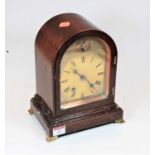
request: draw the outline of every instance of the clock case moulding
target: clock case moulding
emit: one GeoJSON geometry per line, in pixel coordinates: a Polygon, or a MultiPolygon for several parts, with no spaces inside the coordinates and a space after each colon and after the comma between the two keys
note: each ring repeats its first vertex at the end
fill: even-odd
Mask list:
{"type": "Polygon", "coordinates": [[[72,13],[64,13],[56,16],[47,21],[41,28],[38,33],[35,42],[35,53],[36,75],[36,92],[35,96],[31,99],[31,103],[29,111],[30,113],[35,115],[45,129],[48,136],[48,140],[52,139],[53,135],[53,129],[60,126],[65,126],[65,132],[63,135],[79,131],[104,124],[115,122],[123,122],[123,110],[114,102],[115,94],[116,68],[117,66],[117,49],[115,44],[113,40],[109,35],[102,31],[85,19],[80,15],[72,13]],[[110,49],[111,53],[109,92],[108,98],[83,105],[78,106],[62,110],[60,107],[60,85],[59,81],[60,77],[60,65],[61,59],[64,53],[69,46],[76,40],[85,36],[96,36],[104,40],[108,45],[110,49]],[[59,25],[64,23],[68,23],[68,27],[64,25],[64,27],[59,25]]]}

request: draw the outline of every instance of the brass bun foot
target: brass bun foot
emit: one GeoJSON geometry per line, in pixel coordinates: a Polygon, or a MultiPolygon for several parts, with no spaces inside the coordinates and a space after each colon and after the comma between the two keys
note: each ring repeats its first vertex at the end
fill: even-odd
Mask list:
{"type": "Polygon", "coordinates": [[[34,113],[31,107],[28,111],[29,113],[29,114],[33,115],[34,113]]]}
{"type": "Polygon", "coordinates": [[[126,122],[122,119],[124,118],[119,119],[115,120],[115,124],[116,123],[122,124],[120,123],[124,123],[126,122]]]}
{"type": "Polygon", "coordinates": [[[46,139],[47,142],[55,141],[58,137],[56,136],[53,137],[47,136],[46,139]]]}

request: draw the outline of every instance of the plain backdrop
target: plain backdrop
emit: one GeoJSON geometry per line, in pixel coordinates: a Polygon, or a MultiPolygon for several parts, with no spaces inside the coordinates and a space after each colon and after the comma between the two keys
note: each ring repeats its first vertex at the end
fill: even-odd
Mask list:
{"type": "Polygon", "coordinates": [[[76,1],[70,0],[6,0],[6,85],[6,155],[19,154],[77,154],[134,154],[136,155],[149,154],[149,0],[80,0],[76,1]],[[49,143],[45,142],[45,132],[40,124],[34,116],[30,116],[27,111],[30,104],[30,99],[35,93],[35,69],[34,44],[35,36],[42,25],[51,17],[64,12],[71,12],[78,13],[82,15],[108,34],[114,39],[118,49],[118,60],[116,92],[116,101],[124,110],[124,118],[127,122],[124,124],[110,124],[59,138],[57,141],[49,143]]]}

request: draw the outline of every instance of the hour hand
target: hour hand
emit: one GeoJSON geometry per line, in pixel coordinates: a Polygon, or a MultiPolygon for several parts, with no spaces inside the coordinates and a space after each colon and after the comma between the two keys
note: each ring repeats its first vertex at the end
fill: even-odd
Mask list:
{"type": "Polygon", "coordinates": [[[73,69],[73,73],[75,74],[79,74],[77,70],[75,69],[73,69]]]}
{"type": "Polygon", "coordinates": [[[79,75],[81,79],[84,79],[85,76],[81,74],[75,69],[73,69],[73,73],[79,75]]]}

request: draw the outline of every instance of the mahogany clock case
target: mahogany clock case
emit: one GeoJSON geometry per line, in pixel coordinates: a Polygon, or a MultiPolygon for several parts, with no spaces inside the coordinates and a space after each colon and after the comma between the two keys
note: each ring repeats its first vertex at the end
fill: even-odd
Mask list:
{"type": "Polygon", "coordinates": [[[38,32],[35,43],[35,51],[36,73],[36,95],[31,99],[31,103],[30,112],[34,113],[45,129],[49,137],[53,137],[53,128],[60,126],[65,126],[65,134],[74,132],[104,124],[110,123],[123,118],[123,110],[114,102],[115,92],[116,71],[117,63],[117,51],[116,46],[114,42],[111,37],[104,32],[100,30],[92,24],[85,19],[80,15],[72,13],[64,13],[56,16],[47,21],[38,32]],[[111,54],[110,71],[109,94],[108,98],[103,100],[95,101],[94,103],[82,105],[76,107],[65,109],[60,109],[60,63],[63,55],[67,48],[76,40],[85,36],[96,36],[102,39],[106,42],[110,49],[111,54]],[[69,22],[69,27],[60,27],[61,22],[69,22]]]}

